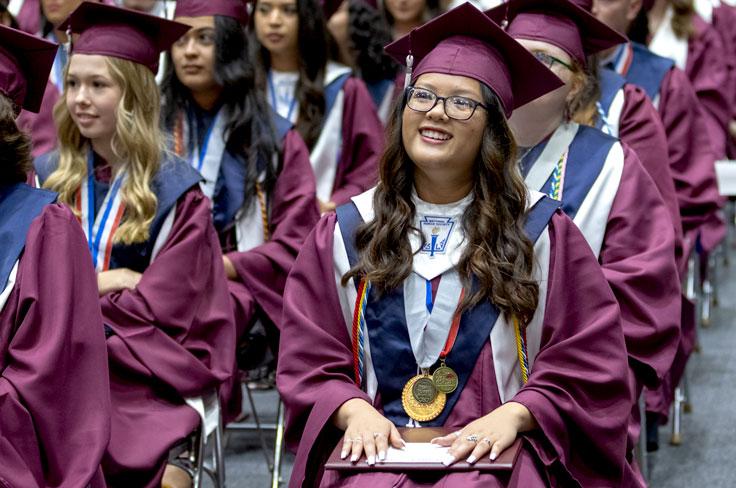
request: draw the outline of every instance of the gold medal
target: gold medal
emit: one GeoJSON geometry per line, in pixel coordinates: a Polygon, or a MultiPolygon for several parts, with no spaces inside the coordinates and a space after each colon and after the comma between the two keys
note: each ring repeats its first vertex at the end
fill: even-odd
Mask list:
{"type": "Polygon", "coordinates": [[[450,394],[455,391],[458,385],[459,381],[457,373],[451,368],[447,366],[443,361],[439,367],[434,372],[432,376],[432,380],[437,390],[445,394],[450,394]]]}
{"type": "Polygon", "coordinates": [[[404,387],[402,394],[402,404],[404,409],[408,416],[417,421],[424,422],[432,420],[438,417],[444,408],[446,403],[446,397],[445,393],[436,390],[432,380],[427,374],[421,374],[415,376],[408,381],[404,387]],[[414,389],[418,382],[420,386],[414,389]],[[425,400],[429,399],[428,403],[420,400],[425,400]]]}

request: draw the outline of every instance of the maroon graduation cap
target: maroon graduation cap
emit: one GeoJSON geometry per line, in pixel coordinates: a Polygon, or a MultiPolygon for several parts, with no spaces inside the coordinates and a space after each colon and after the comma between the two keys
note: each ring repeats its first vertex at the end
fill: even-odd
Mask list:
{"type": "Polygon", "coordinates": [[[45,89],[54,60],[58,45],[40,38],[6,26],[0,25],[0,91],[14,102],[18,109],[23,108],[32,112],[39,112],[45,89]]]}
{"type": "Polygon", "coordinates": [[[247,0],[177,0],[174,18],[181,17],[196,17],[220,15],[236,19],[242,25],[247,25],[249,18],[247,6],[247,0]]]}
{"type": "Polygon", "coordinates": [[[440,73],[464,76],[475,79],[487,85],[498,96],[507,118],[515,108],[521,106],[563,85],[557,77],[522,46],[479,10],[470,4],[466,3],[439,16],[385,47],[387,53],[411,70],[414,63],[412,81],[425,73],[440,73]]]}
{"type": "MultiPolygon", "coordinates": [[[[589,11],[568,0],[512,0],[487,11],[487,15],[498,24],[503,25],[508,24],[507,31],[513,38],[544,41],[559,47],[584,66],[588,56],[625,42],[626,38],[593,16],[589,11]]],[[[580,3],[593,4],[588,0],[576,0],[580,3]]]]}
{"type": "Polygon", "coordinates": [[[157,72],[160,52],[166,50],[179,38],[191,28],[187,25],[171,21],[137,11],[98,3],[84,2],[59,26],[74,34],[79,34],[72,44],[72,53],[108,56],[128,60],[145,66],[155,73],[157,72]]]}

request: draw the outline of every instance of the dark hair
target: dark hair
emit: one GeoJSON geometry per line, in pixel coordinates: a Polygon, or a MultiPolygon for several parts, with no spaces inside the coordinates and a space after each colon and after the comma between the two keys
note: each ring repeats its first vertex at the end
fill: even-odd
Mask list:
{"type": "Polygon", "coordinates": [[[27,181],[27,173],[30,169],[32,164],[30,139],[24,132],[19,129],[15,121],[16,115],[14,103],[4,95],[0,94],[0,185],[7,185],[27,181]]]}
{"type": "MultiPolygon", "coordinates": [[[[695,33],[692,21],[695,11],[694,5],[692,0],[667,0],[672,7],[673,15],[671,21],[672,28],[677,37],[684,39],[688,39],[695,33]]],[[[629,28],[628,36],[633,42],[637,42],[643,44],[648,44],[650,34],[648,18],[648,12],[642,7],[629,28]]]]}
{"type": "Polygon", "coordinates": [[[648,15],[644,8],[641,8],[629,28],[627,35],[631,41],[646,45],[648,42],[649,34],[648,15]]]}
{"type": "MultiPolygon", "coordinates": [[[[350,49],[353,59],[353,65],[357,70],[360,77],[369,84],[395,78],[399,65],[389,56],[384,51],[383,47],[391,42],[391,34],[385,20],[379,11],[362,0],[344,0],[349,2],[348,17],[348,30],[350,49]]],[[[330,45],[333,57],[338,59],[338,47],[336,41],[330,36],[330,45]]]]}
{"type": "MultiPolygon", "coordinates": [[[[475,167],[476,174],[472,200],[463,217],[463,227],[468,243],[458,265],[464,288],[475,291],[466,295],[460,310],[465,310],[489,298],[502,312],[516,315],[524,325],[531,319],[537,306],[539,286],[532,276],[534,259],[533,244],[526,236],[523,229],[527,200],[527,191],[516,163],[516,144],[497,98],[487,86],[481,84],[483,99],[487,108],[487,122],[475,167]]],[[[402,140],[402,116],[407,98],[406,91],[404,96],[395,106],[388,128],[387,144],[380,163],[380,180],[373,199],[375,219],[360,226],[356,233],[356,246],[360,256],[359,263],[342,277],[343,285],[350,278],[366,278],[381,294],[396,288],[411,274],[413,258],[408,236],[410,232],[421,233],[413,224],[415,209],[412,198],[414,164],[407,153],[402,140]]]]}
{"type": "MultiPolygon", "coordinates": [[[[299,116],[296,124],[296,128],[309,148],[313,147],[320,135],[326,108],[324,92],[324,79],[328,56],[328,48],[325,22],[320,3],[316,0],[297,0],[298,21],[299,71],[299,79],[297,83],[295,97],[299,104],[299,116]]],[[[266,93],[267,78],[270,67],[270,53],[258,40],[255,33],[254,20],[258,4],[257,0],[250,21],[250,28],[252,43],[252,50],[255,61],[256,85],[262,93],[266,93]]]]}
{"type": "MultiPolygon", "coordinates": [[[[214,74],[216,82],[223,87],[221,99],[224,112],[228,117],[225,129],[229,139],[225,142],[227,149],[234,154],[244,156],[247,165],[243,208],[248,208],[256,192],[256,184],[259,174],[259,164],[265,167],[265,179],[262,183],[264,192],[270,194],[280,171],[280,166],[275,168],[271,163],[274,155],[280,156],[280,143],[277,139],[270,117],[271,112],[262,94],[255,87],[255,76],[253,65],[248,56],[248,37],[244,29],[237,20],[226,16],[215,16],[215,59],[214,74]]],[[[170,52],[167,56],[165,76],[161,86],[164,102],[162,109],[162,118],[164,126],[169,129],[175,127],[181,108],[194,104],[189,89],[177,78],[170,52]]]]}

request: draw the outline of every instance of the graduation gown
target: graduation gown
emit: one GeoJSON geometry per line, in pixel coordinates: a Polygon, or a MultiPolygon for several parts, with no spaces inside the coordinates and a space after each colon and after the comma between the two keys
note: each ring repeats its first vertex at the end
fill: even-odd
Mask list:
{"type": "MultiPolygon", "coordinates": [[[[332,201],[339,205],[346,202],[351,197],[361,193],[374,185],[377,177],[378,161],[383,149],[384,141],[383,127],[378,115],[371,95],[363,82],[352,75],[350,69],[337,63],[329,62],[326,69],[324,90],[326,107],[321,134],[310,150],[310,159],[315,176],[317,198],[323,201],[332,201]]],[[[295,123],[298,117],[298,111],[294,110],[291,116],[291,122],[295,123]]]]}
{"type": "Polygon", "coordinates": [[[691,82],[704,111],[707,130],[716,158],[721,160],[725,155],[727,126],[731,113],[728,65],[722,61],[728,58],[718,33],[699,16],[693,16],[692,26],[695,31],[689,39],[679,39],[672,30],[671,23],[672,8],[668,7],[667,12],[657,32],[653,34],[649,47],[655,54],[672,59],[678,68],[683,69],[691,82]]]}
{"type": "Polygon", "coordinates": [[[110,436],[110,403],[105,342],[98,300],[97,284],[85,238],[71,211],[67,207],[52,203],[56,198],[55,194],[23,185],[0,187],[0,300],[0,460],[0,485],[9,487],[44,488],[105,487],[99,465],[110,436]]]}
{"type": "Polygon", "coordinates": [[[674,181],[669,168],[667,137],[656,109],[644,90],[636,85],[629,83],[621,76],[611,70],[604,68],[600,70],[601,95],[598,105],[601,115],[596,126],[604,132],[618,138],[636,153],[642,165],[656,185],[669,212],[675,232],[675,249],[678,262],[682,260],[682,226],[674,181]]]}
{"type": "Polygon", "coordinates": [[[674,65],[673,61],[655,54],[642,45],[632,43],[622,47],[622,54],[615,70],[630,82],[643,88],[656,105],[667,135],[670,169],[675,184],[683,230],[683,257],[679,267],[684,270],[687,258],[695,247],[698,237],[705,251],[713,250],[725,236],[726,227],[720,213],[721,201],[717,186],[714,163],[716,157],[711,145],[705,116],[699,105],[697,96],[684,71],[674,65]]]}
{"type": "MultiPolygon", "coordinates": [[[[619,303],[636,400],[643,386],[655,389],[671,367],[680,339],[681,291],[674,251],[674,235],[667,211],[651,179],[641,166],[635,153],[626,146],[595,129],[575,124],[564,124],[555,131],[550,138],[529,151],[521,161],[528,187],[548,194],[553,190],[555,180],[553,172],[565,151],[567,161],[561,179],[563,209],[581,230],[599,261],[605,276],[619,303]]],[[[634,448],[639,429],[638,408],[632,411],[630,448],[634,448]]]]}
{"type": "MultiPolygon", "coordinates": [[[[112,429],[110,443],[103,459],[103,467],[108,486],[159,487],[170,448],[191,433],[200,424],[200,415],[186,400],[213,393],[233,373],[235,341],[232,315],[218,240],[212,224],[210,204],[198,187],[200,176],[185,162],[177,158],[165,157],[152,185],[158,199],[157,213],[147,242],[130,246],[114,244],[109,269],[126,267],[143,274],[137,287],[109,293],[98,298],[106,328],[112,408],[112,429]]],[[[57,165],[54,154],[36,160],[35,166],[42,182],[57,165]]],[[[95,178],[95,206],[100,205],[109,185],[102,179],[95,178]]]]}
{"type": "MultiPolygon", "coordinates": [[[[211,191],[215,227],[220,235],[221,243],[229,240],[234,227],[236,249],[226,253],[238,273],[237,280],[227,280],[236,327],[236,339],[239,343],[260,314],[278,328],[281,323],[283,291],[287,277],[301,246],[319,218],[315,197],[315,184],[310,165],[308,151],[300,135],[291,128],[291,123],[272,112],[274,124],[281,143],[282,155],[281,163],[270,161],[264,164],[279,163],[280,171],[271,195],[265,195],[268,219],[268,240],[263,227],[261,202],[255,197],[249,209],[243,210],[244,190],[247,168],[242,156],[231,153],[225,146],[221,131],[207,129],[208,137],[221,139],[200,143],[216,158],[221,155],[219,162],[205,158],[204,164],[219,164],[219,169],[206,167],[204,173],[217,175],[215,185],[205,185],[205,191],[211,191]]],[[[241,411],[240,377],[235,373],[224,389],[223,405],[227,405],[227,420],[235,418],[241,411]]],[[[188,149],[186,159],[193,163],[194,141],[191,135],[185,145],[188,149]]],[[[192,128],[196,125],[191,109],[187,127],[192,128]]],[[[209,125],[216,124],[216,120],[209,120],[209,125]]],[[[194,134],[189,128],[183,133],[194,134]]],[[[204,141],[204,137],[198,137],[198,141],[204,141]]]]}
{"type": "MultiPolygon", "coordinates": [[[[388,395],[372,358],[379,356],[371,334],[366,335],[366,390],[355,386],[351,326],[356,293],[353,281],[341,287],[340,278],[350,265],[336,214],[326,214],[305,243],[287,283],[277,384],[287,407],[287,442],[298,449],[290,486],[456,486],[479,487],[510,486],[576,486],[573,477],[582,486],[622,486],[627,475],[624,461],[626,420],[631,407],[624,346],[616,303],[582,235],[565,215],[554,213],[549,226],[543,228],[535,246],[535,277],[540,283],[540,304],[527,332],[532,367],[528,383],[522,388],[510,323],[503,315],[497,320],[488,340],[481,334],[478,355],[469,359],[468,377],[462,392],[452,393],[454,405],[445,409],[443,425],[456,430],[512,399],[527,406],[541,428],[523,435],[524,445],[513,471],[499,475],[475,472],[413,476],[378,471],[350,476],[320,471],[326,457],[332,450],[341,434],[331,425],[331,416],[347,400],[360,397],[382,410],[388,395]],[[601,408],[607,410],[604,416],[591,413],[601,408]],[[579,300],[580,290],[585,289],[586,300],[579,300]]],[[[363,219],[372,218],[370,191],[354,199],[363,219]]]]}

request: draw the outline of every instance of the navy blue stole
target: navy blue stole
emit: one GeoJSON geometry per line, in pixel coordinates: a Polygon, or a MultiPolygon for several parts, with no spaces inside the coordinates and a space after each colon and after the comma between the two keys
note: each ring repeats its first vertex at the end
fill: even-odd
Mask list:
{"type": "MultiPolygon", "coordinates": [[[[213,222],[218,233],[226,232],[235,219],[236,214],[241,208],[245,200],[245,184],[247,177],[247,163],[241,154],[236,154],[226,148],[223,153],[218,177],[213,195],[213,222]]],[[[291,122],[277,114],[274,110],[270,110],[271,120],[277,140],[283,146],[283,142],[288,132],[294,126],[291,122]]],[[[257,170],[259,175],[265,169],[267,164],[271,164],[271,161],[262,161],[259,157],[257,170]]]]}
{"type": "MultiPolygon", "coordinates": [[[[579,209],[602,170],[612,147],[618,140],[594,128],[581,125],[575,137],[569,147],[564,177],[564,183],[562,197],[562,210],[573,220],[579,209]]],[[[551,193],[552,179],[552,174],[539,191],[547,195],[551,193]]]]}
{"type": "Polygon", "coordinates": [[[323,122],[324,123],[329,115],[334,105],[338,95],[342,89],[345,83],[353,74],[349,72],[339,76],[324,87],[325,107],[323,122]]]}
{"type": "MultiPolygon", "coordinates": [[[[181,196],[194,186],[199,184],[201,176],[189,163],[176,156],[166,153],[162,159],[160,168],[152,181],[151,188],[157,198],[157,204],[156,213],[149,232],[149,239],[145,242],[128,245],[118,243],[113,246],[110,262],[110,269],[127,268],[142,273],[148,267],[155,243],[157,237],[167,216],[181,196]]],[[[41,182],[45,181],[55,169],[58,163],[58,153],[49,153],[38,158],[33,162],[41,182]]],[[[95,206],[98,211],[103,199],[98,196],[105,194],[107,185],[99,182],[95,181],[95,206]]]]}
{"type": "Polygon", "coordinates": [[[33,188],[23,183],[0,186],[0,216],[4,216],[0,220],[0,291],[5,289],[11,272],[16,262],[24,249],[29,229],[33,220],[42,213],[44,207],[56,201],[57,193],[46,190],[33,188]]]}
{"type": "Polygon", "coordinates": [[[392,90],[395,85],[395,81],[391,79],[384,80],[380,80],[376,82],[372,83],[366,83],[366,86],[377,109],[380,107],[385,97],[386,93],[390,90],[392,90]]]}
{"type": "MultiPolygon", "coordinates": [[[[600,97],[598,102],[599,108],[606,117],[608,115],[610,108],[617,93],[623,88],[626,83],[626,79],[611,69],[605,68],[601,68],[599,72],[600,97]]],[[[604,121],[599,117],[596,125],[598,129],[602,129],[604,125],[604,121]]]]}
{"type": "MultiPolygon", "coordinates": [[[[403,286],[380,296],[374,289],[369,295],[365,316],[369,336],[372,363],[377,379],[384,415],[398,426],[405,426],[410,420],[403,409],[401,396],[405,383],[417,373],[416,360],[412,350],[406,322],[403,286]]],[[[447,403],[440,416],[430,422],[422,422],[427,426],[442,426],[452,411],[477,362],[481,350],[487,342],[499,315],[498,307],[486,300],[463,313],[456,342],[447,358],[447,363],[458,373],[459,383],[457,389],[447,396],[447,403]]],[[[337,217],[350,264],[354,266],[358,259],[354,238],[356,229],[363,221],[353,201],[337,208],[337,217]]],[[[544,196],[526,215],[525,232],[533,243],[537,240],[560,204],[544,196]]]]}
{"type": "Polygon", "coordinates": [[[632,43],[633,51],[633,58],[629,69],[625,76],[627,81],[640,87],[646,92],[650,99],[654,100],[659,93],[662,82],[665,76],[674,66],[674,61],[651,52],[647,47],[637,43],[632,43]]]}

